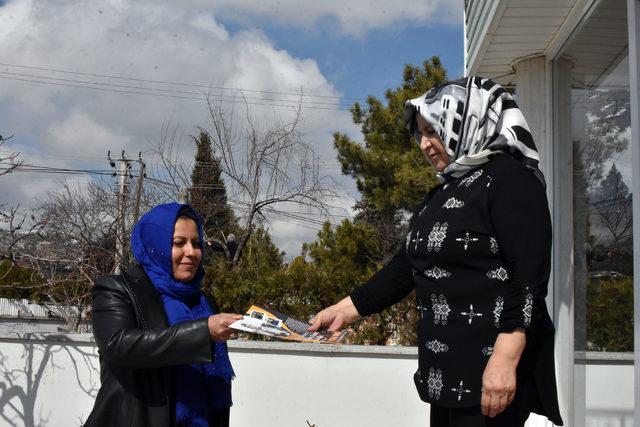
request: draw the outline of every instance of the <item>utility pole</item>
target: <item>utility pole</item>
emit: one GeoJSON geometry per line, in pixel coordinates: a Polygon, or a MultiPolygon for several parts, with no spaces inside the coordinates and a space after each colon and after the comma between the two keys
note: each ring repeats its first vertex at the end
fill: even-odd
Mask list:
{"type": "Polygon", "coordinates": [[[133,217],[133,222],[135,223],[138,221],[140,208],[141,196],[142,190],[143,180],[146,176],[146,166],[141,157],[141,152],[139,152],[138,162],[139,164],[139,169],[137,182],[136,189],[136,196],[133,217]]]}
{"type": "Polygon", "coordinates": [[[179,194],[178,203],[182,204],[186,204],[189,203],[189,188],[187,187],[180,187],[179,194]]]}
{"type": "Polygon", "coordinates": [[[134,206],[134,220],[136,221],[139,214],[139,207],[142,189],[142,181],[144,177],[144,163],[139,152],[139,159],[130,159],[126,157],[123,149],[120,159],[112,159],[109,151],[107,156],[110,166],[115,170],[111,175],[119,177],[116,195],[117,206],[116,211],[116,249],[114,259],[114,274],[121,274],[125,256],[125,249],[127,240],[126,231],[126,220],[127,202],[129,190],[129,185],[128,181],[131,177],[130,170],[133,162],[138,162],[141,166],[136,188],[136,202],[134,206]],[[119,166],[116,172],[116,162],[119,162],[119,166]]]}

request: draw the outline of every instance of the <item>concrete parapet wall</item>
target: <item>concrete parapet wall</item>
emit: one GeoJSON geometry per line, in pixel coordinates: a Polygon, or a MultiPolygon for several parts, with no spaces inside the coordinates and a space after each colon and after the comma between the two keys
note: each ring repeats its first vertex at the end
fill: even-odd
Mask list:
{"type": "MultiPolygon", "coordinates": [[[[412,376],[417,366],[417,349],[413,347],[390,347],[299,344],[295,343],[231,341],[228,346],[237,377],[234,382],[234,402],[231,425],[237,427],[252,425],[286,427],[305,427],[312,424],[318,427],[383,426],[428,427],[429,406],[420,401],[414,388],[412,376]]],[[[0,393],[10,393],[0,396],[0,424],[60,426],[80,425],[89,413],[100,384],[97,350],[90,334],[0,333],[0,393]]],[[[617,388],[622,393],[628,386],[633,390],[633,365],[617,365],[622,371],[616,376],[617,388]]],[[[591,425],[599,426],[603,416],[624,421],[626,412],[619,406],[611,408],[602,407],[591,425]],[[606,415],[610,408],[614,413],[606,415]]],[[[528,427],[550,426],[543,418],[534,416],[529,421],[528,427]]],[[[605,425],[625,427],[625,423],[609,424],[605,425]]],[[[603,365],[588,365],[590,369],[603,365]]]]}

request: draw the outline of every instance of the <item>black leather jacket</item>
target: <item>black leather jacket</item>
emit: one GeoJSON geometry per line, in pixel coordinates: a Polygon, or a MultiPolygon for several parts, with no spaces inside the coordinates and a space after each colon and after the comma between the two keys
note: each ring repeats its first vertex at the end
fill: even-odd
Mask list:
{"type": "MultiPolygon", "coordinates": [[[[99,349],[101,372],[101,386],[92,411],[84,426],[151,426],[158,427],[175,425],[174,365],[204,363],[212,360],[211,342],[206,318],[170,326],[160,297],[140,266],[133,266],[124,275],[99,277],[92,291],[92,313],[93,333],[99,349]]],[[[212,308],[217,309],[211,300],[212,308]]]]}

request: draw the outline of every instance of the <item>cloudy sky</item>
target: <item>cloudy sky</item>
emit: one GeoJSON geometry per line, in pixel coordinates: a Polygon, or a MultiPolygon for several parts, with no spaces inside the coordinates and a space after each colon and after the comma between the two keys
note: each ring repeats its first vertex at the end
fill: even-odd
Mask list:
{"type": "MultiPolygon", "coordinates": [[[[351,214],[350,208],[357,193],[349,179],[340,178],[330,135],[339,130],[361,139],[347,109],[355,101],[370,95],[381,97],[387,88],[398,86],[404,63],[418,64],[435,54],[441,57],[451,79],[463,75],[463,1],[355,0],[280,0],[276,1],[234,0],[166,2],[154,0],[69,1],[0,0],[0,136],[14,135],[0,150],[4,152],[20,152],[24,163],[57,168],[88,169],[108,169],[107,150],[136,157],[140,150],[149,163],[152,147],[162,136],[163,127],[168,127],[184,138],[182,155],[188,160],[192,154],[188,137],[209,124],[203,94],[208,92],[229,107],[238,89],[242,90],[255,113],[267,117],[287,117],[300,92],[304,93],[302,130],[320,158],[323,174],[333,176],[341,183],[340,198],[332,201],[335,222],[351,214]]],[[[41,195],[59,186],[61,181],[86,183],[96,176],[17,172],[0,178],[0,202],[19,203],[24,211],[41,195]]],[[[279,245],[290,255],[298,255],[302,241],[313,241],[318,228],[310,224],[274,215],[268,227],[279,245]]]]}

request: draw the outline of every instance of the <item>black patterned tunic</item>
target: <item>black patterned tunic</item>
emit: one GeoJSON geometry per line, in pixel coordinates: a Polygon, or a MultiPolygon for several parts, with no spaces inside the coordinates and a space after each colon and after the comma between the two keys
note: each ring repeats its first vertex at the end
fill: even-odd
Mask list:
{"type": "Polygon", "coordinates": [[[541,393],[547,393],[550,399],[542,398],[544,409],[536,409],[554,419],[557,412],[553,363],[553,328],[544,301],[550,269],[551,235],[550,217],[544,188],[533,174],[509,155],[495,155],[489,162],[448,185],[434,188],[413,216],[405,245],[394,258],[367,283],[353,292],[351,297],[359,313],[364,316],[380,311],[398,301],[415,288],[420,319],[418,326],[419,354],[419,368],[414,377],[421,399],[444,407],[466,407],[480,404],[483,369],[492,353],[497,334],[523,327],[527,334],[527,345],[519,367],[519,376],[529,379],[541,393]]]}

